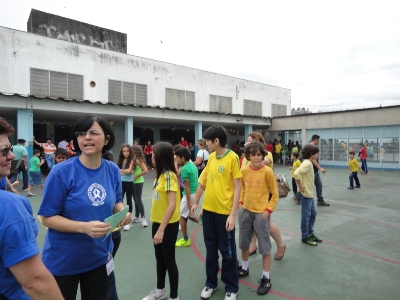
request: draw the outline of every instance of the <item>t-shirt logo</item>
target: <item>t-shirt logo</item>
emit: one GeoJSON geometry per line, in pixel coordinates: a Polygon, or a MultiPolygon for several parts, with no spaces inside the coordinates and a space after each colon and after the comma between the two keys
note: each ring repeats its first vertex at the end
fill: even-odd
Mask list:
{"type": "Polygon", "coordinates": [[[223,173],[225,169],[223,165],[220,165],[218,168],[218,172],[222,174],[223,173]]]}
{"type": "Polygon", "coordinates": [[[99,184],[95,183],[88,188],[88,195],[89,199],[93,202],[92,205],[95,206],[99,206],[104,204],[104,200],[106,196],[106,192],[103,186],[99,184]]]}

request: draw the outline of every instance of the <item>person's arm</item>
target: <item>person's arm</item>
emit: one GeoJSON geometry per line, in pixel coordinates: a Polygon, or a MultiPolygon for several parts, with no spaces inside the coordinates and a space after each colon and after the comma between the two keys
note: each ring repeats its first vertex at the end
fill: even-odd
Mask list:
{"type": "Polygon", "coordinates": [[[122,175],[126,174],[130,174],[132,173],[133,165],[133,161],[132,161],[127,169],[120,169],[120,174],[122,175]]]}
{"type": "Polygon", "coordinates": [[[226,223],[226,230],[229,231],[233,230],[235,226],[235,220],[238,207],[239,203],[239,199],[241,191],[241,183],[240,178],[237,178],[233,180],[234,189],[233,202],[233,203],[230,215],[228,217],[226,223]]]}
{"type": "Polygon", "coordinates": [[[195,162],[194,160],[194,164],[197,166],[200,166],[201,165],[203,161],[203,157],[201,156],[197,156],[195,162]]]}
{"type": "Polygon", "coordinates": [[[145,164],[142,160],[138,159],[137,162],[138,165],[142,168],[142,172],[134,176],[134,181],[138,178],[146,174],[147,172],[148,174],[148,169],[145,164]]]}
{"type": "MultiPolygon", "coordinates": [[[[118,225],[120,227],[130,224],[132,220],[132,214],[129,212],[128,211],[124,218],[118,225]]],[[[121,202],[117,203],[116,203],[113,209],[113,212],[114,214],[124,209],[124,204],[121,202]]]]}
{"type": "Polygon", "coordinates": [[[43,225],[49,228],[62,232],[77,233],[86,234],[94,238],[99,238],[103,236],[110,228],[110,224],[103,222],[98,221],[94,221],[84,222],[71,220],[59,215],[55,215],[50,217],[42,216],[41,217],[43,225]]]}
{"type": "Polygon", "coordinates": [[[182,183],[184,183],[185,189],[187,200],[187,206],[189,210],[190,212],[191,210],[192,205],[190,199],[191,201],[190,185],[190,181],[188,180],[186,180],[182,183]]]}
{"type": "Polygon", "coordinates": [[[19,194],[19,193],[14,187],[9,180],[7,176],[6,179],[6,190],[7,190],[15,194],[19,194]]]}
{"type": "Polygon", "coordinates": [[[326,173],[326,170],[320,166],[317,160],[312,160],[313,165],[315,165],[322,173],[326,173]]]}
{"type": "Polygon", "coordinates": [[[363,175],[364,173],[364,172],[361,167],[359,163],[358,165],[358,161],[357,164],[358,168],[363,175]]]}
{"type": "Polygon", "coordinates": [[[33,140],[35,144],[41,147],[41,143],[40,143],[36,141],[34,136],[33,135],[33,140]]]}
{"type": "Polygon", "coordinates": [[[25,168],[25,170],[28,170],[28,168],[27,155],[23,155],[23,159],[25,168]]]}
{"type": "Polygon", "coordinates": [[[299,165],[301,166],[299,167],[295,170],[294,175],[295,180],[298,187],[298,192],[304,192],[304,186],[302,185],[301,178],[303,174],[303,165],[299,165]]]}
{"type": "MultiPolygon", "coordinates": [[[[153,242],[154,244],[158,244],[162,243],[163,238],[164,234],[164,231],[170,220],[173,214],[176,207],[176,193],[178,192],[172,191],[167,191],[168,205],[168,206],[165,213],[160,225],[155,235],[154,234],[153,242]]],[[[190,202],[190,197],[189,200],[190,202]]]]}
{"type": "Polygon", "coordinates": [[[33,299],[36,300],[36,299],[51,300],[64,299],[56,282],[53,276],[47,269],[42,262],[40,258],[39,254],[38,254],[10,267],[8,268],[14,276],[22,287],[25,293],[33,299]]]}
{"type": "Polygon", "coordinates": [[[269,158],[266,156],[265,156],[263,161],[264,165],[269,166],[267,165],[271,164],[271,162],[270,158],[269,158]]]}
{"type": "Polygon", "coordinates": [[[194,202],[191,209],[191,213],[194,214],[196,213],[197,207],[201,197],[205,189],[205,186],[199,184],[196,191],[194,202]]]}

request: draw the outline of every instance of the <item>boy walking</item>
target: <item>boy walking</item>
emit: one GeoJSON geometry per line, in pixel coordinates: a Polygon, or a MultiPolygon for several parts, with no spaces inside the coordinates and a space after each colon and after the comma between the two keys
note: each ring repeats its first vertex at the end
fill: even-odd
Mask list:
{"type": "Polygon", "coordinates": [[[294,171],[295,178],[298,188],[301,205],[301,224],[302,242],[312,246],[317,246],[317,243],[322,242],[314,233],[314,225],[317,213],[313,197],[313,193],[315,188],[314,181],[314,174],[312,161],[318,158],[319,149],[311,144],[307,144],[302,150],[303,156],[303,161],[299,168],[294,171]]]}
{"type": "Polygon", "coordinates": [[[30,160],[29,179],[28,191],[27,196],[36,196],[31,191],[33,185],[40,185],[43,190],[43,185],[42,174],[40,168],[44,163],[45,162],[44,160],[39,158],[40,154],[40,152],[37,148],[33,151],[33,155],[30,160]]]}
{"type": "Polygon", "coordinates": [[[175,155],[177,159],[178,164],[182,166],[181,170],[181,177],[184,185],[183,196],[181,200],[180,207],[180,222],[183,238],[177,241],[175,245],[177,247],[189,247],[191,244],[187,231],[187,220],[189,219],[194,222],[198,223],[198,219],[191,212],[191,208],[194,201],[196,192],[198,185],[198,170],[196,165],[190,160],[191,156],[191,153],[189,149],[181,147],[175,151],[175,155]]]}
{"type": "Polygon", "coordinates": [[[206,250],[206,280],[205,287],[201,293],[201,299],[208,299],[217,288],[218,282],[218,249],[222,257],[221,280],[225,283],[225,300],[235,300],[238,292],[239,287],[237,267],[235,235],[235,221],[239,200],[241,184],[240,179],[242,175],[239,168],[239,158],[234,152],[226,148],[227,140],[227,136],[225,128],[219,125],[213,125],[204,132],[204,136],[207,146],[211,153],[206,167],[201,174],[193,206],[190,212],[195,213],[201,196],[204,190],[206,190],[203,203],[203,233],[206,250]]]}
{"type": "Polygon", "coordinates": [[[288,168],[291,170],[292,180],[292,184],[293,194],[294,192],[293,198],[294,202],[298,205],[300,205],[300,202],[297,195],[298,191],[296,181],[294,175],[295,170],[300,167],[301,163],[299,159],[299,153],[297,152],[292,152],[291,157],[291,159],[293,162],[292,166],[288,168]]]}
{"type": "Polygon", "coordinates": [[[249,275],[249,269],[248,264],[250,243],[254,234],[258,237],[258,248],[259,252],[263,257],[263,270],[259,286],[257,290],[257,295],[264,295],[268,293],[271,288],[270,272],[271,258],[270,225],[270,216],[275,209],[279,199],[279,195],[275,177],[271,168],[264,165],[263,161],[266,154],[263,144],[257,141],[249,143],[246,149],[246,159],[252,163],[242,169],[241,192],[239,203],[239,211],[238,215],[240,231],[239,232],[239,246],[242,251],[242,267],[239,271],[239,277],[243,277],[249,275]]]}
{"type": "Polygon", "coordinates": [[[360,183],[358,177],[358,171],[360,168],[361,173],[364,174],[364,172],[359,165],[359,164],[356,158],[355,157],[355,153],[354,151],[350,151],[349,154],[349,159],[348,163],[349,173],[350,187],[349,185],[348,189],[354,189],[353,180],[353,178],[356,184],[356,188],[360,188],[360,183]]]}

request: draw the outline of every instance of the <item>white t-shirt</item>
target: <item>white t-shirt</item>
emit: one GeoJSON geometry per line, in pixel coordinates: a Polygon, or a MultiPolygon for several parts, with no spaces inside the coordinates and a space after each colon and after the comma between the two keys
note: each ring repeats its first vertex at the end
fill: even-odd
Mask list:
{"type": "Polygon", "coordinates": [[[203,149],[199,149],[197,155],[197,157],[201,157],[203,160],[204,161],[208,161],[209,157],[209,154],[207,150],[203,149]]]}

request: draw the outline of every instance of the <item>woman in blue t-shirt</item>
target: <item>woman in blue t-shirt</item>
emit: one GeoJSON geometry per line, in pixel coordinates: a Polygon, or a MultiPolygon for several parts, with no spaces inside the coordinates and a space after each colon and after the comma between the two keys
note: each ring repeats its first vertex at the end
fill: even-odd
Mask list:
{"type": "MultiPolygon", "coordinates": [[[[63,163],[54,166],[46,179],[42,203],[37,213],[42,217],[43,224],[49,228],[45,238],[42,258],[44,263],[55,278],[65,299],[75,299],[79,283],[82,298],[91,299],[106,299],[108,284],[108,275],[112,270],[112,245],[111,235],[104,235],[111,230],[110,224],[103,222],[106,218],[123,209],[120,171],[117,165],[101,158],[103,153],[112,148],[115,143],[115,137],[112,129],[107,120],[97,116],[86,115],[80,118],[72,128],[75,135],[74,144],[78,146],[82,154],[78,157],[72,158],[63,163]]],[[[132,217],[129,211],[118,226],[130,224],[132,217]]]]}

